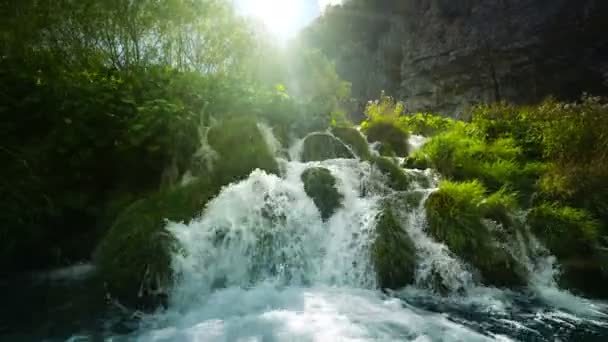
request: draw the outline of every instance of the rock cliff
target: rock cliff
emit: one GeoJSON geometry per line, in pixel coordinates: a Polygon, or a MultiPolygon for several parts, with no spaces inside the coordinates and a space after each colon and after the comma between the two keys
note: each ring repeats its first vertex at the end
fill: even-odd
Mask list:
{"type": "Polygon", "coordinates": [[[331,8],[303,34],[304,39],[323,50],[335,61],[340,75],[353,83],[354,95],[364,101],[376,97],[382,89],[406,102],[411,111],[427,110],[438,111],[451,116],[457,116],[470,104],[503,100],[521,103],[534,103],[549,95],[567,99],[578,98],[584,92],[603,94],[608,93],[608,19],[608,2],[601,0],[400,0],[352,0],[341,6],[331,8]]]}

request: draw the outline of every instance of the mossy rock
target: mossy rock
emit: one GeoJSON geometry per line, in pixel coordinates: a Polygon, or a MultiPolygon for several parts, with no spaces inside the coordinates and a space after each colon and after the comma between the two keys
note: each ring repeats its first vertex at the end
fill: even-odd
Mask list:
{"type": "Polygon", "coordinates": [[[447,245],[450,251],[477,269],[484,284],[502,287],[514,287],[525,286],[527,282],[527,273],[524,266],[499,244],[497,238],[483,222],[486,217],[483,202],[485,198],[485,189],[479,182],[471,182],[459,183],[445,182],[440,186],[440,190],[430,195],[425,205],[427,213],[428,226],[430,234],[437,240],[447,245]]]}
{"type": "Polygon", "coordinates": [[[223,122],[218,125],[211,128],[208,134],[208,141],[211,147],[219,154],[219,158],[214,166],[215,180],[221,184],[228,184],[247,178],[253,170],[260,169],[270,173],[279,174],[279,168],[276,159],[267,145],[254,117],[234,117],[223,122]]]}
{"type": "Polygon", "coordinates": [[[403,164],[403,167],[408,169],[425,170],[430,168],[430,165],[428,160],[423,157],[417,156],[411,156],[406,158],[403,164]]]}
{"type": "Polygon", "coordinates": [[[599,223],[590,216],[585,210],[564,206],[558,206],[544,203],[531,210],[527,216],[527,221],[532,231],[556,257],[561,258],[576,257],[582,254],[591,252],[598,238],[599,223]]]}
{"type": "Polygon", "coordinates": [[[415,273],[417,261],[416,249],[414,243],[406,232],[400,225],[391,208],[387,206],[378,216],[376,226],[376,236],[371,248],[372,263],[375,269],[379,286],[384,289],[400,289],[414,282],[415,273]]]}
{"type": "Polygon", "coordinates": [[[350,147],[353,152],[362,160],[369,160],[371,157],[369,146],[364,136],[356,129],[352,127],[332,127],[332,133],[345,144],[350,147]]]}
{"type": "Polygon", "coordinates": [[[377,142],[381,143],[380,153],[383,155],[390,156],[394,155],[404,157],[409,154],[409,133],[396,126],[394,123],[381,121],[379,122],[373,122],[367,126],[365,132],[367,136],[367,140],[371,143],[377,142]]]}
{"type": "Polygon", "coordinates": [[[178,248],[172,236],[164,229],[168,220],[178,222],[188,222],[202,211],[206,203],[220,191],[220,184],[204,180],[198,180],[188,185],[159,193],[135,202],[127,208],[117,217],[108,233],[102,240],[95,251],[94,260],[97,266],[99,275],[105,283],[110,294],[126,304],[137,306],[148,300],[152,291],[169,285],[172,277],[170,265],[172,253],[178,248]]]}
{"type": "Polygon", "coordinates": [[[410,179],[403,169],[391,158],[378,156],[374,156],[371,161],[373,165],[379,169],[384,175],[388,177],[389,181],[389,186],[393,189],[399,191],[403,191],[408,190],[410,183],[410,179]]]}
{"type": "Polygon", "coordinates": [[[597,284],[605,284],[608,279],[608,250],[604,241],[600,235],[600,223],[587,212],[581,209],[547,203],[543,203],[531,210],[527,216],[527,222],[531,230],[548,249],[551,253],[557,257],[561,267],[561,272],[559,281],[560,285],[575,292],[596,297],[608,297],[608,288],[597,284]]]}
{"type": "Polygon", "coordinates": [[[336,187],[336,181],[329,170],[324,168],[314,167],[316,168],[309,168],[302,173],[301,178],[304,184],[305,193],[313,200],[319,211],[323,220],[325,220],[332,216],[335,211],[340,207],[343,199],[343,194],[339,193],[336,187]]]}
{"type": "Polygon", "coordinates": [[[330,134],[326,133],[314,133],[307,136],[304,141],[302,156],[302,161],[306,162],[317,161],[321,161],[331,159],[340,159],[338,158],[354,159],[355,157],[351,151],[340,141],[330,134]]]}

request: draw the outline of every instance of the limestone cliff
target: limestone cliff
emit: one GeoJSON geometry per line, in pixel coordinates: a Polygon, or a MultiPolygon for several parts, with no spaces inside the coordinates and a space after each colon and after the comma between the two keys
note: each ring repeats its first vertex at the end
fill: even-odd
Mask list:
{"type": "Polygon", "coordinates": [[[596,94],[608,93],[608,1],[599,0],[352,0],[342,6],[331,8],[302,35],[307,42],[320,48],[335,60],[340,75],[353,83],[354,95],[363,100],[375,98],[382,89],[406,102],[411,111],[432,110],[455,116],[467,106],[475,103],[505,100],[521,103],[536,102],[549,95],[570,99],[579,97],[584,91],[596,94]]]}

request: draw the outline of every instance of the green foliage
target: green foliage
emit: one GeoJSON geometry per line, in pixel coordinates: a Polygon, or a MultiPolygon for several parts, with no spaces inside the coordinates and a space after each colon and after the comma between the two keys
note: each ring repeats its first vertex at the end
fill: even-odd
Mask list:
{"type": "Polygon", "coordinates": [[[336,181],[329,170],[324,168],[311,168],[304,171],[301,176],[304,186],[305,191],[309,197],[313,200],[319,211],[323,220],[326,220],[333,215],[336,209],[340,207],[343,197],[343,195],[339,193],[336,187],[336,181]]]}
{"type": "Polygon", "coordinates": [[[512,138],[498,138],[492,141],[487,141],[474,133],[472,126],[461,124],[446,132],[437,135],[424,145],[420,153],[415,155],[415,159],[421,162],[426,160],[443,175],[454,180],[468,180],[477,179],[481,181],[492,190],[497,190],[505,186],[512,187],[523,193],[528,194],[533,192],[537,180],[544,168],[543,164],[536,162],[526,162],[523,158],[521,149],[512,138]]]}
{"type": "Polygon", "coordinates": [[[339,139],[345,144],[350,147],[353,152],[362,160],[369,160],[371,157],[371,155],[367,141],[357,129],[353,127],[343,127],[337,126],[333,127],[331,131],[333,135],[339,139]]]}
{"type": "Polygon", "coordinates": [[[173,274],[171,270],[171,257],[179,248],[170,233],[165,230],[167,220],[175,222],[188,222],[203,210],[205,204],[218,193],[221,187],[219,183],[203,179],[185,186],[157,193],[133,203],[120,214],[105,237],[101,241],[95,252],[95,261],[98,268],[98,275],[105,282],[110,293],[127,304],[137,304],[153,294],[154,290],[159,290],[171,284],[173,274]]]}
{"type": "Polygon", "coordinates": [[[407,131],[398,126],[398,120],[404,111],[404,105],[387,96],[383,93],[380,100],[375,101],[368,103],[365,112],[367,119],[361,126],[362,130],[367,136],[368,142],[381,142],[381,154],[387,156],[407,156],[409,149],[408,139],[409,135],[407,131]]]}
{"type": "Polygon", "coordinates": [[[425,204],[430,232],[435,238],[444,243],[457,255],[478,269],[485,283],[498,286],[520,286],[526,283],[524,268],[502,247],[497,243],[497,237],[484,223],[483,219],[494,217],[498,213],[502,215],[510,210],[513,203],[512,196],[502,193],[497,193],[487,197],[485,188],[479,181],[472,181],[460,183],[444,181],[440,185],[440,189],[429,197],[425,204]]]}
{"type": "Polygon", "coordinates": [[[222,122],[218,125],[211,128],[208,134],[208,140],[210,145],[219,155],[214,166],[214,169],[216,174],[215,181],[221,184],[227,184],[247,178],[252,171],[258,168],[267,172],[278,174],[279,168],[274,156],[267,145],[257,125],[255,118],[251,117],[235,117],[222,122]]]}
{"type": "Polygon", "coordinates": [[[427,137],[433,136],[439,133],[446,131],[455,126],[455,121],[449,118],[444,117],[428,113],[417,113],[403,116],[398,119],[398,125],[413,134],[420,135],[427,137]]]}
{"type": "Polygon", "coordinates": [[[315,161],[321,161],[329,159],[345,158],[349,159],[354,157],[351,151],[346,147],[344,143],[337,139],[333,135],[326,133],[314,133],[307,136],[303,142],[302,161],[306,162],[315,161]]]}
{"type": "Polygon", "coordinates": [[[407,233],[399,224],[399,220],[395,215],[390,206],[385,206],[376,219],[376,236],[371,248],[371,258],[376,272],[378,284],[381,288],[395,289],[399,289],[413,283],[417,261],[416,249],[413,242],[407,233]]]}
{"type": "Polygon", "coordinates": [[[537,235],[556,256],[564,258],[587,253],[592,253],[594,244],[596,244],[599,236],[600,227],[599,222],[592,217],[589,213],[584,210],[560,205],[544,203],[531,210],[527,218],[529,225],[537,235]]]}
{"type": "Polygon", "coordinates": [[[393,189],[397,191],[403,191],[408,190],[411,181],[407,174],[404,171],[392,158],[379,156],[372,156],[371,161],[372,165],[388,178],[388,185],[393,189]]]}

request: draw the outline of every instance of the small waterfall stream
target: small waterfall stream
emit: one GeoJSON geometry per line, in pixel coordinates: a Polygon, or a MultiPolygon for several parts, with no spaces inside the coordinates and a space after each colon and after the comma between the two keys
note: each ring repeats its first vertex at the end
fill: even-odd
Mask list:
{"type": "MultiPolygon", "coordinates": [[[[425,200],[437,188],[437,177],[430,171],[405,170],[419,179],[408,192],[419,194],[420,200],[414,208],[403,208],[398,214],[402,227],[413,240],[420,258],[414,284],[400,291],[387,294],[378,290],[374,270],[370,262],[370,248],[381,203],[396,194],[382,186],[382,179],[369,163],[356,160],[339,159],[306,163],[297,161],[303,145],[299,140],[289,151],[291,161],[282,159],[284,174],[281,178],[257,170],[246,180],[228,187],[206,207],[200,218],[187,225],[172,223],[168,226],[182,244],[183,251],[174,257],[173,266],[179,276],[170,296],[169,309],[145,318],[137,331],[129,335],[128,339],[147,341],[428,341],[550,340],[553,331],[560,331],[566,339],[573,336],[592,336],[596,330],[608,331],[604,304],[588,301],[558,289],[553,279],[554,265],[549,254],[538,260],[528,254],[527,264],[534,269],[529,294],[484,287],[475,283],[468,267],[452,254],[446,246],[434,240],[426,232],[425,200]],[[343,205],[326,221],[322,220],[313,202],[306,194],[300,176],[305,169],[317,166],[327,168],[336,179],[339,192],[344,196],[343,205]],[[567,311],[570,307],[589,307],[589,310],[567,311]],[[438,287],[444,290],[442,296],[436,293],[438,287]],[[564,299],[568,305],[559,305],[564,299]]],[[[274,142],[268,129],[266,141],[274,142]]],[[[419,145],[423,141],[418,138],[411,145],[419,145]]]]}
{"type": "MultiPolygon", "coordinates": [[[[198,218],[187,224],[170,222],[168,227],[182,246],[171,262],[177,278],[169,294],[168,309],[121,319],[116,311],[96,320],[85,329],[71,334],[69,341],[105,340],[112,341],[459,341],[491,341],[530,340],[534,341],[599,340],[608,335],[608,307],[606,303],[580,298],[558,288],[555,279],[558,268],[554,258],[531,236],[518,236],[522,244],[517,256],[527,265],[531,275],[529,289],[518,292],[482,286],[475,281],[468,265],[452,254],[445,245],[434,240],[426,231],[425,201],[438,185],[438,178],[432,171],[404,170],[415,180],[406,192],[396,192],[386,188],[384,176],[368,162],[354,159],[338,159],[306,163],[298,161],[303,141],[296,142],[288,151],[281,148],[268,127],[260,126],[265,138],[281,163],[282,177],[256,170],[245,180],[228,186],[206,206],[198,218]],[[400,226],[412,239],[419,257],[414,284],[397,291],[379,291],[370,251],[382,205],[403,195],[416,197],[417,203],[394,202],[400,226]],[[307,196],[301,174],[310,167],[325,167],[336,180],[336,187],[343,197],[342,204],[328,220],[323,220],[313,200],[307,196]]],[[[416,137],[411,143],[414,148],[423,143],[423,138],[416,137]]]]}

